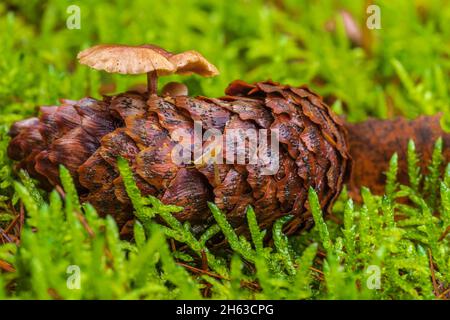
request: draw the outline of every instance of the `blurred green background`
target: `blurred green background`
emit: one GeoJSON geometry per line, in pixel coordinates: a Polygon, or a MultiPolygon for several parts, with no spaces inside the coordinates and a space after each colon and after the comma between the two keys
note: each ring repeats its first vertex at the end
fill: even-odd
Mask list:
{"type": "Polygon", "coordinates": [[[153,43],[175,52],[191,49],[198,50],[219,68],[221,75],[213,79],[203,79],[197,76],[178,78],[174,76],[161,79],[160,83],[177,80],[188,84],[192,95],[220,96],[232,80],[258,81],[269,79],[292,85],[307,84],[322,95],[337,113],[345,113],[350,121],[360,121],[369,116],[384,118],[402,115],[412,118],[422,114],[431,114],[448,109],[450,60],[450,6],[447,0],[388,0],[380,1],[352,0],[330,1],[298,0],[249,0],[227,1],[201,0],[138,1],[119,0],[111,1],[3,0],[0,4],[0,123],[8,123],[36,112],[36,105],[58,104],[58,98],[78,99],[86,95],[99,96],[99,90],[119,92],[144,81],[144,77],[111,75],[89,69],[76,63],[76,54],[86,47],[101,43],[144,44],[153,43]],[[381,9],[381,30],[369,30],[365,27],[367,18],[366,7],[376,3],[381,9]],[[65,22],[71,14],[66,11],[70,5],[80,6],[81,29],[68,29],[65,22]],[[353,25],[353,29],[346,28],[345,23],[353,25]]]}
{"type": "MultiPolygon", "coordinates": [[[[102,43],[140,44],[153,43],[175,52],[197,49],[220,69],[221,75],[211,79],[173,76],[160,79],[160,88],[167,81],[183,81],[189,86],[191,95],[221,96],[230,81],[241,79],[249,82],[269,79],[291,85],[306,84],[322,95],[335,111],[351,121],[362,121],[368,117],[387,118],[444,112],[443,124],[449,129],[450,3],[446,0],[331,0],[327,1],[301,0],[242,0],[226,1],[204,0],[137,1],[0,0],[0,227],[7,227],[16,218],[19,196],[28,208],[34,199],[40,206],[28,211],[19,246],[9,243],[0,246],[0,261],[7,272],[0,271],[0,297],[39,298],[132,298],[198,298],[200,280],[176,268],[175,261],[189,261],[190,256],[178,250],[170,255],[160,234],[152,231],[146,243],[143,229],[135,228],[135,244],[120,241],[112,218],[98,220],[92,210],[84,210],[97,236],[92,238],[73,218],[73,196],[67,196],[64,216],[60,199],[54,192],[48,207],[39,192],[24,174],[13,175],[13,164],[6,156],[8,124],[37,113],[37,106],[58,104],[58,98],[78,99],[88,95],[99,98],[102,93],[121,92],[146,81],[144,76],[111,75],[77,64],[76,53],[90,46],[102,43]],[[66,267],[74,262],[83,268],[84,286],[80,291],[67,290],[66,267]],[[381,9],[381,30],[368,30],[366,20],[371,16],[365,11],[373,3],[381,9]],[[80,7],[80,29],[69,29],[66,24],[71,4],[80,7]],[[158,259],[147,259],[157,253],[161,257],[164,273],[159,274],[158,259]],[[16,184],[19,178],[25,186],[16,184]]],[[[363,206],[353,205],[344,192],[334,211],[344,221],[343,225],[330,220],[325,223],[317,209],[316,228],[292,240],[292,250],[287,251],[287,240],[281,236],[281,223],[278,231],[282,253],[264,247],[264,259],[244,278],[261,283],[262,292],[240,286],[243,277],[240,260],[236,254],[230,264],[231,281],[219,281],[201,276],[212,286],[213,298],[303,298],[342,299],[360,298],[395,299],[430,299],[448,297],[450,263],[446,233],[450,225],[450,165],[440,180],[442,142],[438,140],[428,176],[421,176],[413,143],[407,148],[411,188],[399,186],[395,179],[397,171],[397,156],[393,156],[387,176],[386,197],[373,197],[367,189],[362,190],[363,206]],[[383,289],[368,291],[361,284],[367,277],[366,266],[375,264],[383,266],[383,289]],[[395,225],[394,208],[397,215],[408,218],[395,225]],[[313,280],[309,279],[308,265],[315,268],[313,280]],[[396,199],[406,196],[412,201],[408,205],[396,199]],[[293,270],[292,260],[298,263],[298,272],[293,270]],[[432,216],[433,211],[443,212],[439,218],[432,216]],[[317,249],[323,253],[315,258],[317,249]]],[[[188,233],[181,225],[168,231],[178,235],[188,233]]],[[[250,244],[243,251],[248,255],[250,244]]]]}

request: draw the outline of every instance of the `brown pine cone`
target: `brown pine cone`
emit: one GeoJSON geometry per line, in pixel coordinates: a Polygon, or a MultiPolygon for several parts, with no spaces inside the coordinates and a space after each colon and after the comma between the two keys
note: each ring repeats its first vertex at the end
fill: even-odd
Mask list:
{"type": "MultiPolygon", "coordinates": [[[[227,216],[229,221],[239,232],[243,232],[246,206],[253,205],[261,228],[268,228],[279,217],[289,214],[295,216],[286,227],[287,234],[312,226],[313,221],[308,209],[307,193],[312,186],[318,194],[322,208],[328,210],[341,190],[344,182],[350,171],[350,165],[344,126],[318,96],[305,87],[295,88],[270,82],[251,84],[236,80],[226,89],[226,96],[218,99],[202,97],[193,98],[188,96],[160,97],[154,95],[147,99],[145,94],[129,92],[98,101],[90,98],[75,101],[63,100],[61,106],[41,107],[40,117],[17,122],[11,129],[12,140],[7,153],[45,186],[50,187],[58,184],[58,164],[66,166],[73,176],[82,199],[93,204],[101,214],[111,214],[121,226],[132,217],[132,208],[116,166],[116,157],[121,156],[128,160],[135,175],[136,182],[143,195],[154,195],[164,203],[182,206],[184,210],[176,216],[181,221],[189,221],[195,227],[205,227],[213,222],[207,206],[208,201],[214,202],[227,216]],[[269,142],[270,132],[278,130],[280,143],[279,158],[279,169],[271,175],[263,175],[261,162],[244,164],[196,163],[176,164],[172,158],[172,151],[178,143],[175,137],[181,129],[194,142],[194,121],[201,121],[203,131],[213,129],[225,135],[233,129],[269,129],[259,134],[266,134],[269,142]]],[[[225,144],[222,157],[227,157],[230,152],[225,144]]],[[[245,144],[245,158],[249,158],[250,148],[245,144]]],[[[203,142],[203,148],[207,147],[209,142],[203,142]]]]}
{"type": "Polygon", "coordinates": [[[352,174],[349,184],[350,195],[356,200],[361,200],[360,191],[361,186],[366,186],[374,193],[380,195],[384,194],[386,182],[386,172],[389,168],[390,159],[394,153],[398,153],[398,181],[406,186],[409,182],[407,167],[407,157],[408,141],[413,140],[421,160],[418,164],[422,172],[426,172],[431,160],[435,141],[440,137],[443,139],[443,154],[444,163],[450,161],[450,134],[443,131],[440,124],[441,114],[431,116],[421,116],[413,120],[408,120],[404,118],[399,118],[387,120],[371,119],[355,124],[346,123],[345,126],[348,132],[348,144],[353,163],[352,174]]]}

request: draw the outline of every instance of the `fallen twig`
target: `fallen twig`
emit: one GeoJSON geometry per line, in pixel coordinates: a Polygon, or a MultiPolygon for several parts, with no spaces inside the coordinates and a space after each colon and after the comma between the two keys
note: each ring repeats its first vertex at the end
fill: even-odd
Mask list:
{"type": "Polygon", "coordinates": [[[8,263],[2,260],[0,260],[0,269],[1,269],[7,272],[14,272],[16,271],[15,268],[8,263]]]}

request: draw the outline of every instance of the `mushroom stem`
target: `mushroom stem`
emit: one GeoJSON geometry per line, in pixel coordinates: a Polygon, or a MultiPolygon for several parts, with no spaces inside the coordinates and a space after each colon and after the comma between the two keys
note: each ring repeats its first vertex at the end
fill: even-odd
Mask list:
{"type": "Polygon", "coordinates": [[[158,94],[157,93],[157,80],[158,78],[157,73],[156,71],[152,71],[147,73],[147,83],[149,96],[158,94]]]}

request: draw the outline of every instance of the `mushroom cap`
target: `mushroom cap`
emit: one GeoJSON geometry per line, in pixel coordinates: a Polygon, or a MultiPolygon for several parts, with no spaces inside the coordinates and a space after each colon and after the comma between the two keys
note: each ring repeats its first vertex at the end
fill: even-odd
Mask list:
{"type": "Polygon", "coordinates": [[[164,96],[170,96],[174,97],[179,96],[187,96],[188,94],[188,89],[186,85],[182,83],[174,82],[168,82],[162,89],[161,94],[164,96]]]}
{"type": "Polygon", "coordinates": [[[137,46],[105,44],[95,46],[81,51],[78,55],[79,62],[97,70],[103,70],[110,73],[133,74],[141,74],[156,71],[159,76],[172,74],[189,75],[195,73],[205,77],[211,77],[219,74],[217,68],[198,52],[193,50],[186,51],[178,54],[174,54],[154,45],[149,44],[137,46]]]}
{"type": "Polygon", "coordinates": [[[189,75],[195,73],[205,77],[210,77],[218,75],[219,73],[218,69],[205,58],[198,52],[193,50],[189,50],[169,57],[169,61],[175,66],[177,74],[185,75],[189,75]]]}
{"type": "Polygon", "coordinates": [[[97,70],[103,70],[110,73],[131,74],[141,74],[156,71],[159,76],[171,74],[176,71],[174,65],[166,58],[161,49],[154,46],[137,46],[115,45],[106,45],[98,45],[84,50],[77,55],[79,62],[97,70]]]}

